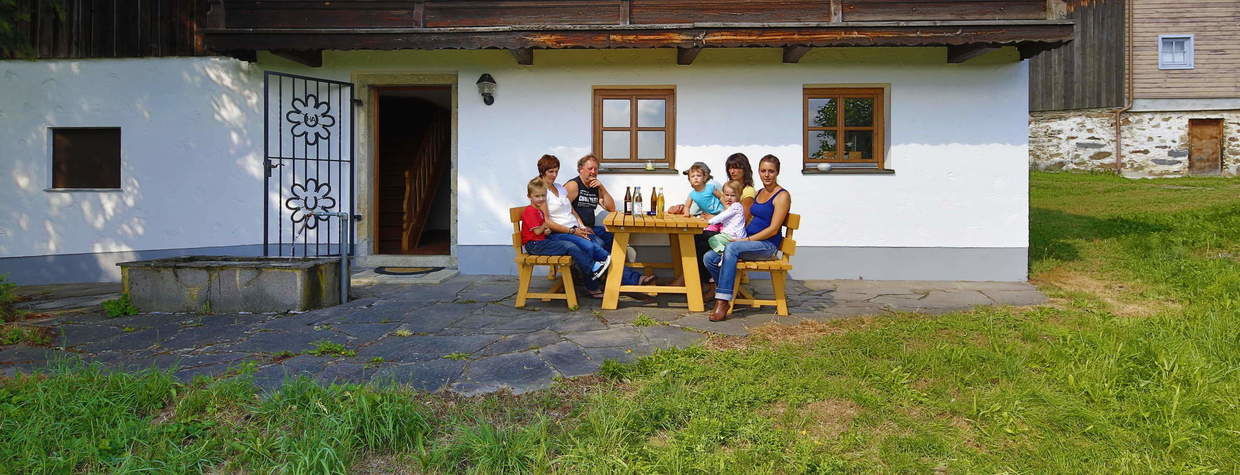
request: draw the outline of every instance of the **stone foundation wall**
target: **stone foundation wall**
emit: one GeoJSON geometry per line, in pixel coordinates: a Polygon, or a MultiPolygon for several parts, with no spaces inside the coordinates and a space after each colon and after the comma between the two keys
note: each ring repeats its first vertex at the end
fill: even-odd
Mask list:
{"type": "MultiPolygon", "coordinates": [[[[1223,141],[1223,175],[1240,177],[1240,111],[1157,112],[1124,112],[1121,121],[1123,138],[1122,173],[1128,177],[1168,177],[1186,175],[1188,167],[1189,139],[1188,124],[1190,119],[1220,118],[1224,120],[1223,141]]],[[[1030,167],[1042,170],[1101,170],[1114,171],[1117,165],[1114,155],[1114,114],[1111,109],[1040,112],[1030,113],[1030,167]]]]}

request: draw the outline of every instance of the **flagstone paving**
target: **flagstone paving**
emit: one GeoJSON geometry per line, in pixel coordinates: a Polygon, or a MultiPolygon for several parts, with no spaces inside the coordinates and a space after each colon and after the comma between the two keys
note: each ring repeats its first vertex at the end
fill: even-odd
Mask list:
{"type": "MultiPolygon", "coordinates": [[[[526,309],[513,308],[516,280],[505,276],[459,276],[434,285],[373,285],[354,288],[357,299],[345,305],[299,313],[273,314],[195,314],[153,313],[109,319],[98,310],[100,301],[117,296],[116,284],[81,284],[19,288],[19,293],[31,297],[20,308],[45,315],[29,323],[55,328],[56,338],[50,347],[0,346],[0,375],[36,370],[60,358],[79,358],[118,370],[169,369],[180,379],[233,374],[246,362],[255,366],[254,381],[265,390],[275,389],[288,378],[304,376],[326,383],[393,382],[428,391],[446,391],[469,395],[505,390],[521,393],[548,387],[555,378],[593,374],[606,360],[629,361],[663,348],[684,347],[702,342],[710,334],[744,336],[757,325],[819,321],[888,312],[946,312],[991,304],[1030,305],[1045,302],[1045,297],[1029,284],[977,282],[798,281],[790,282],[790,317],[775,316],[772,309],[738,308],[726,322],[709,322],[702,313],[691,313],[672,296],[645,302],[624,298],[619,310],[599,310],[600,300],[581,299],[582,308],[571,310],[562,302],[532,301],[526,309]],[[343,354],[313,354],[325,341],[343,346],[343,354]]],[[[758,281],[758,295],[769,294],[769,283],[758,281]]]]}

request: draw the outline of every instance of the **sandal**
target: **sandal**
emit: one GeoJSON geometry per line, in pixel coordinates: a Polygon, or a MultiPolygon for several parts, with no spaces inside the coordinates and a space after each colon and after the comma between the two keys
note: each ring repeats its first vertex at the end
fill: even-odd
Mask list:
{"type": "Polygon", "coordinates": [[[646,275],[641,277],[639,281],[639,285],[652,285],[656,279],[656,275],[650,274],[652,275],[646,275]]]}
{"type": "Polygon", "coordinates": [[[593,291],[587,291],[587,295],[591,298],[598,299],[602,299],[604,296],[604,292],[600,290],[595,290],[593,291]]]}

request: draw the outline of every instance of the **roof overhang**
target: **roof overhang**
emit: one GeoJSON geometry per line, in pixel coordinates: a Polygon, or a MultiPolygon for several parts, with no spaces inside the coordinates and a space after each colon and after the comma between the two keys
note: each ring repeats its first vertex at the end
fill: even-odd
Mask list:
{"type": "Polygon", "coordinates": [[[1072,41],[1074,25],[1072,20],[986,20],[980,21],[851,22],[808,23],[699,23],[640,25],[519,25],[484,27],[404,28],[212,28],[203,31],[206,48],[221,52],[268,50],[450,50],[503,49],[517,51],[536,49],[710,48],[774,47],[899,47],[940,46],[978,48],[1017,46],[1023,59],[1072,41]]]}

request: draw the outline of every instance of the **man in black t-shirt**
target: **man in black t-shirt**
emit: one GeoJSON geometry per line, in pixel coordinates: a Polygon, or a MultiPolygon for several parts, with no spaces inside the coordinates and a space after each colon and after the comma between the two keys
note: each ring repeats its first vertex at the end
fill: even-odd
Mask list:
{"type": "Polygon", "coordinates": [[[597,177],[599,165],[598,159],[592,154],[587,154],[577,161],[578,176],[568,181],[564,185],[568,192],[567,197],[579,216],[584,225],[589,227],[595,232],[590,238],[604,248],[610,251],[613,239],[613,235],[605,229],[601,222],[597,223],[595,218],[596,208],[600,206],[608,212],[616,212],[614,199],[597,177]]]}

